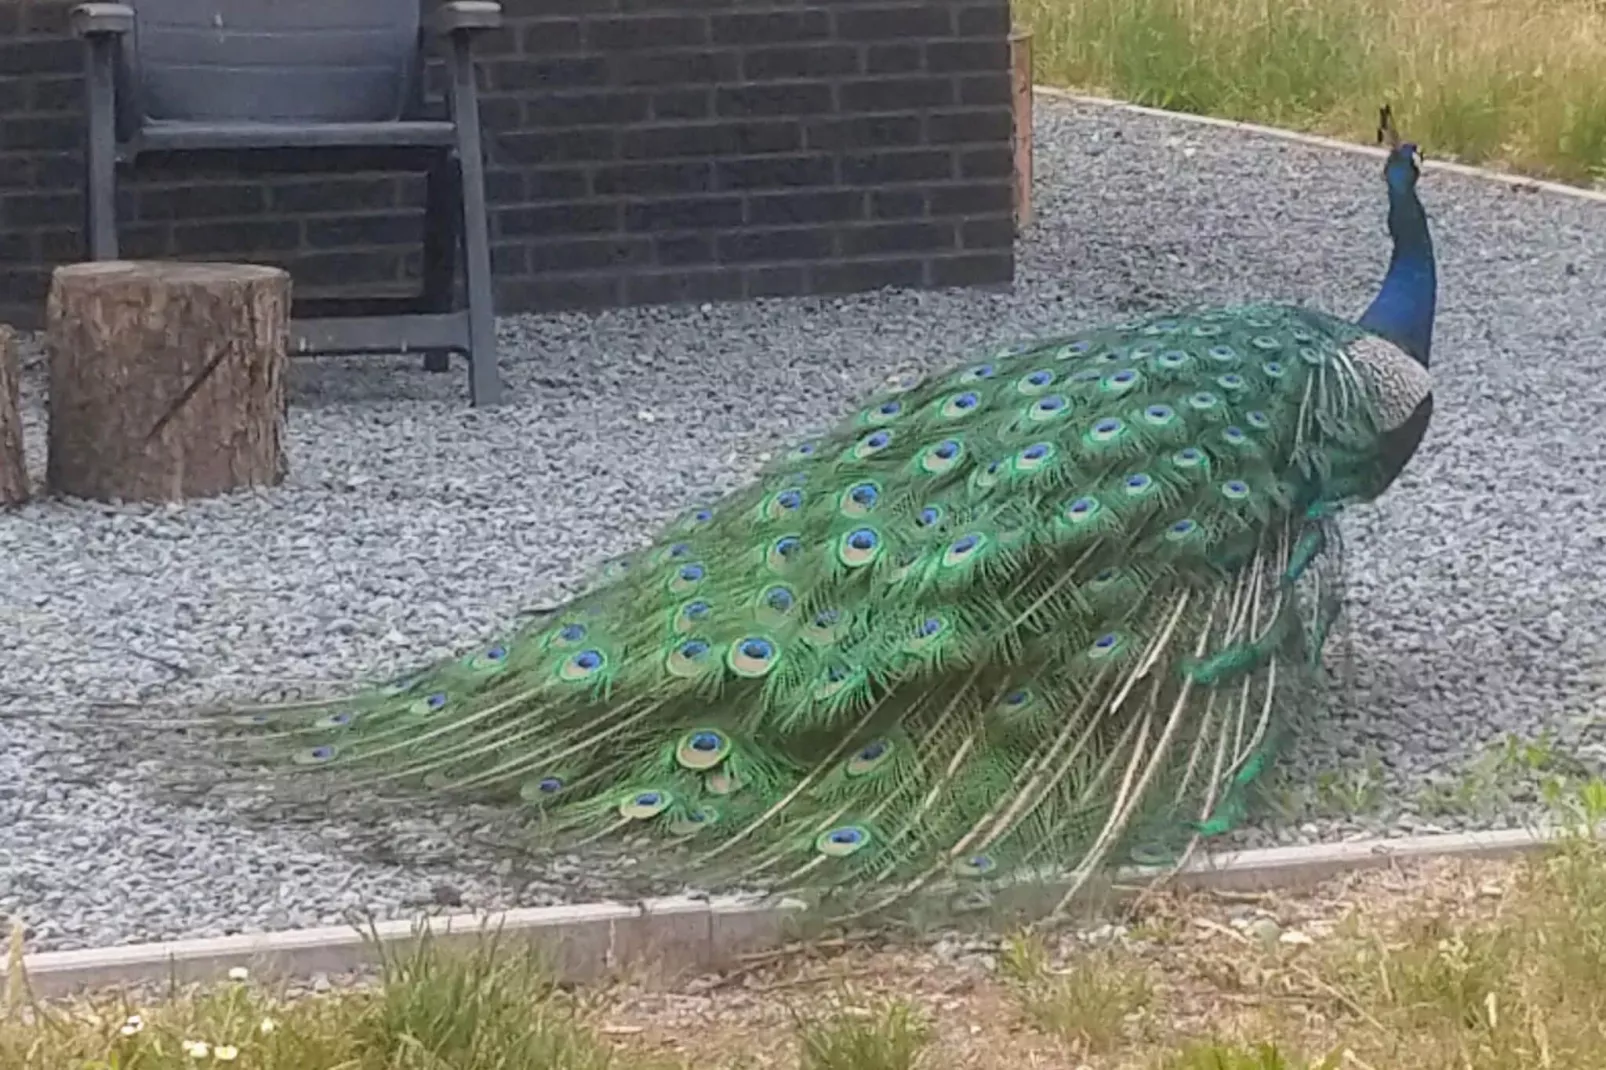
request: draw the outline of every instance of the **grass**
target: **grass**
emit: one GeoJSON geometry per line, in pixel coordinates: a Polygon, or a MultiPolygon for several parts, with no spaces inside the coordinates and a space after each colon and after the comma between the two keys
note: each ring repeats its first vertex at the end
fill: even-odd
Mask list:
{"type": "Polygon", "coordinates": [[[1032,31],[1036,81],[1071,87],[1158,107],[1288,127],[1358,140],[1372,141],[1379,103],[1391,101],[1401,130],[1424,147],[1425,154],[1506,168],[1534,176],[1591,186],[1606,174],[1606,4],[1599,0],[1014,0],[1015,20],[1032,31]]]}
{"type": "MultiPolygon", "coordinates": [[[[1575,835],[1542,853],[1516,862],[1445,862],[1351,874],[1312,892],[1287,897],[1156,894],[1122,928],[1105,927],[1097,939],[1065,933],[940,949],[809,944],[728,975],[669,985],[644,979],[576,993],[554,983],[538,955],[491,941],[451,952],[421,942],[385,956],[371,982],[314,995],[274,989],[242,975],[217,986],[49,1003],[33,1000],[20,969],[21,939],[16,935],[0,1029],[0,1066],[8,1070],[737,1070],[1025,1070],[1054,1067],[1120,1070],[1597,1070],[1606,1064],[1606,842],[1575,835]]],[[[1571,787],[1557,805],[1581,829],[1606,821],[1606,782],[1571,787]]],[[[1547,766],[1542,749],[1513,748],[1517,764],[1547,766]]]]}

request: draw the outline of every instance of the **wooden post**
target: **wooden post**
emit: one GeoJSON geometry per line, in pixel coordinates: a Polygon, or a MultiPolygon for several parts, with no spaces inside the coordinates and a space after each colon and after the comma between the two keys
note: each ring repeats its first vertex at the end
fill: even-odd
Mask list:
{"type": "Polygon", "coordinates": [[[149,501],[211,496],[241,487],[277,485],[286,473],[281,441],[285,414],[284,376],[290,299],[290,276],[278,268],[245,264],[103,261],[72,264],[55,270],[48,299],[49,411],[47,482],[53,493],[99,500],[149,501]]]}
{"type": "Polygon", "coordinates": [[[1009,36],[1012,76],[1015,226],[1018,233],[1028,227],[1033,219],[1033,121],[1032,34],[1030,30],[1016,28],[1009,36]]]}
{"type": "Polygon", "coordinates": [[[10,327],[0,323],[0,507],[23,504],[29,499],[29,480],[25,460],[24,442],[20,411],[20,370],[14,333],[10,327]]]}

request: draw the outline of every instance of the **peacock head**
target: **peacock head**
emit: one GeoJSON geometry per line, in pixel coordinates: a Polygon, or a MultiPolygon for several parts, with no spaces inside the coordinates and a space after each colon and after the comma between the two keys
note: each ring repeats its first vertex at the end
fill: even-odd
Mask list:
{"type": "Polygon", "coordinates": [[[1414,190],[1422,169],[1422,155],[1417,144],[1401,140],[1393,124],[1391,109],[1387,104],[1381,108],[1377,134],[1379,143],[1388,145],[1390,151],[1385,163],[1384,173],[1387,182],[1393,191],[1403,193],[1414,190]]]}

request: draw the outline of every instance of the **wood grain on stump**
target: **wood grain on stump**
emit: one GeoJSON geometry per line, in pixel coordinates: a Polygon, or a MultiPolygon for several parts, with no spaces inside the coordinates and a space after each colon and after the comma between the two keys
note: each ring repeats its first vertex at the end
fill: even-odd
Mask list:
{"type": "Polygon", "coordinates": [[[13,330],[0,323],[0,507],[22,504],[29,499],[29,481],[25,461],[23,430],[20,415],[20,368],[13,330]]]}
{"type": "Polygon", "coordinates": [[[281,269],[256,265],[166,262],[105,261],[73,264],[55,269],[48,300],[49,410],[47,481],[52,493],[99,500],[149,501],[211,496],[240,487],[278,485],[285,475],[282,440],[286,401],[284,380],[291,278],[281,269]]]}

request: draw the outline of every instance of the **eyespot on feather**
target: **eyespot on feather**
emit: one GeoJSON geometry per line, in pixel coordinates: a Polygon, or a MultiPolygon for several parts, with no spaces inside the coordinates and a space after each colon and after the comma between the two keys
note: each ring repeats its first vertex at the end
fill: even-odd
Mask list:
{"type": "Polygon", "coordinates": [[[621,801],[618,807],[618,811],[622,817],[635,820],[647,820],[662,814],[673,802],[672,793],[660,790],[649,790],[627,794],[621,801]]]}
{"type": "Polygon", "coordinates": [[[601,651],[594,649],[587,649],[574,654],[563,662],[558,672],[559,678],[566,682],[578,682],[593,678],[607,667],[607,658],[601,651]]]}
{"type": "Polygon", "coordinates": [[[681,767],[695,771],[705,771],[719,765],[728,757],[732,749],[732,742],[722,733],[710,728],[692,730],[684,736],[676,750],[676,760],[681,767]]]}
{"type": "Polygon", "coordinates": [[[840,514],[851,519],[857,519],[867,515],[874,510],[881,497],[881,488],[879,484],[871,481],[865,481],[846,488],[838,497],[838,509],[840,514]]]}
{"type": "Polygon", "coordinates": [[[744,678],[756,678],[768,674],[779,660],[780,650],[772,639],[761,636],[747,636],[731,644],[726,654],[726,664],[733,673],[744,678]]]}
{"type": "Polygon", "coordinates": [[[870,844],[871,836],[868,829],[858,825],[845,825],[822,832],[816,839],[815,846],[819,853],[828,857],[841,858],[850,856],[870,844]]]}
{"type": "Polygon", "coordinates": [[[894,752],[894,745],[886,740],[875,740],[868,744],[848,760],[844,768],[845,774],[850,777],[858,777],[870,774],[891,760],[894,752]]]}
{"type": "Polygon", "coordinates": [[[877,531],[870,527],[862,527],[839,536],[837,555],[842,564],[851,568],[863,567],[873,563],[879,556],[883,547],[883,541],[877,531]]]}

